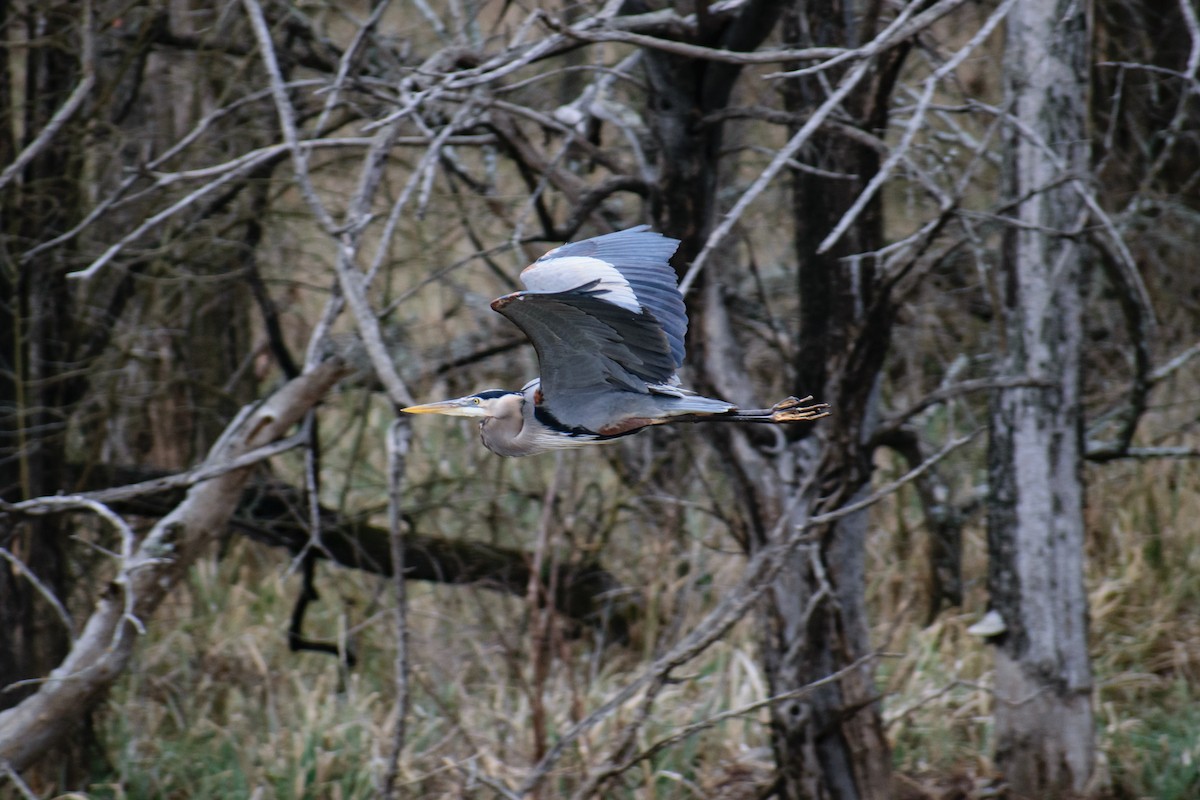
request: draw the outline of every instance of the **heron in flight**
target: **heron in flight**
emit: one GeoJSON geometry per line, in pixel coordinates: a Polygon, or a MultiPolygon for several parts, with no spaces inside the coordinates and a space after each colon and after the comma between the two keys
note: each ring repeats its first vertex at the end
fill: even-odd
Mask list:
{"type": "Polygon", "coordinates": [[[683,422],[722,421],[756,423],[782,423],[813,420],[827,415],[826,405],[790,397],[769,409],[745,410],[727,401],[705,397],[680,387],[675,371],[683,365],[687,316],[674,271],[668,263],[680,243],[641,226],[554,248],[520,274],[527,289],[495,299],[490,306],[518,326],[531,341],[537,353],[541,374],[518,391],[490,390],[460,398],[403,408],[410,414],[431,413],[479,418],[483,445],[500,456],[524,456],[556,449],[610,442],[650,426],[683,422]]]}

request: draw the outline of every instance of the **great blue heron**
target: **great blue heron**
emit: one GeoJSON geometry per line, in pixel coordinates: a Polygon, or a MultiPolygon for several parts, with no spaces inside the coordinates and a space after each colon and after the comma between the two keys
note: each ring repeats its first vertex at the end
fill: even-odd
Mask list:
{"type": "Polygon", "coordinates": [[[680,243],[641,226],[554,248],[525,269],[521,276],[527,290],[500,297],[490,304],[527,334],[537,353],[541,374],[518,391],[490,390],[460,398],[404,408],[410,414],[432,413],[479,418],[483,445],[500,456],[524,456],[556,449],[608,442],[659,424],[710,421],[778,423],[818,419],[828,413],[824,404],[803,405],[813,398],[789,398],[769,409],[743,410],[726,401],[701,396],[680,387],[675,371],[683,364],[687,317],[674,272],[668,262],[680,243]]]}

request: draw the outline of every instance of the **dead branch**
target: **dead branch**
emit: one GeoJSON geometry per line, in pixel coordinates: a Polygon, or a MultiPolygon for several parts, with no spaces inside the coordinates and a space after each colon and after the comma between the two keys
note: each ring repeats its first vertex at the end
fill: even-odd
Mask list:
{"type": "Polygon", "coordinates": [[[0,192],[30,164],[53,140],[59,131],[80,109],[88,99],[96,83],[95,62],[95,40],[93,30],[94,22],[91,2],[84,2],[82,6],[82,20],[80,26],[82,34],[82,61],[83,77],[66,100],[34,138],[0,174],[0,192]]]}
{"type": "MultiPolygon", "coordinates": [[[[742,194],[709,235],[702,248],[680,282],[680,290],[686,294],[707,261],[757,197],[762,194],[782,169],[793,160],[800,150],[869,73],[877,56],[918,32],[922,27],[914,27],[918,19],[926,27],[957,4],[959,0],[947,0],[919,14],[917,4],[910,4],[882,31],[869,43],[859,49],[860,60],[839,82],[822,103],[812,113],[804,124],[776,154],[770,163],[742,194]]],[[[777,73],[768,77],[783,77],[801,75],[802,71],[789,73],[777,73]]],[[[822,69],[831,62],[827,61],[821,64],[822,69]]]]}
{"type": "MultiPolygon", "coordinates": [[[[119,577],[104,591],[63,663],[27,699],[0,714],[0,759],[19,771],[68,736],[84,710],[90,708],[124,672],[133,650],[137,633],[207,545],[219,534],[236,508],[250,471],[242,468],[193,486],[185,499],[153,527],[140,543],[132,543],[119,577]]],[[[208,456],[211,461],[225,462],[280,437],[306,413],[344,373],[344,365],[330,360],[289,383],[257,408],[250,407],[228,428],[208,456]]]]}
{"type": "Polygon", "coordinates": [[[986,40],[1006,16],[1015,0],[1005,0],[988,18],[972,36],[969,41],[927,78],[916,109],[912,115],[900,141],[860,193],[851,206],[817,248],[817,253],[824,253],[831,249],[850,227],[890,175],[900,161],[907,156],[915,136],[922,126],[935,92],[946,78],[972,53],[986,40]]]}
{"type": "MultiPolygon", "coordinates": [[[[390,529],[372,525],[369,515],[350,517],[320,506],[320,540],[315,543],[299,509],[306,507],[302,490],[281,481],[263,478],[248,484],[227,527],[262,545],[285,549],[296,556],[311,549],[313,556],[345,568],[393,578],[390,529]]],[[[305,442],[303,432],[280,442],[278,448],[262,447],[225,463],[174,475],[145,478],[146,470],[97,465],[79,471],[90,485],[114,487],[8,504],[2,510],[16,514],[66,513],[83,507],[83,501],[104,501],[118,513],[161,518],[184,499],[184,488],[236,469],[242,469],[305,442]]],[[[474,586],[519,597],[525,596],[532,572],[533,555],[521,550],[475,541],[428,535],[409,529],[405,535],[405,579],[460,586],[474,586]]],[[[639,598],[598,562],[587,560],[559,565],[553,580],[558,589],[551,599],[554,608],[574,622],[603,631],[607,641],[624,642],[640,613],[639,598]]]]}
{"type": "MultiPolygon", "coordinates": [[[[1190,346],[1156,369],[1140,364],[1141,352],[1149,347],[1145,342],[1139,347],[1135,344],[1135,352],[1139,360],[1134,378],[1135,386],[1131,387],[1130,394],[1131,399],[1127,405],[1100,416],[1090,427],[1095,430],[1116,416],[1121,422],[1120,436],[1114,441],[1088,441],[1085,456],[1088,460],[1101,463],[1108,461],[1128,458],[1140,460],[1160,458],[1191,458],[1196,450],[1186,447],[1134,447],[1131,442],[1137,422],[1146,407],[1148,393],[1154,387],[1185,366],[1200,353],[1200,343],[1190,346]]],[[[1122,297],[1122,306],[1126,305],[1128,298],[1122,297]]]]}
{"type": "Polygon", "coordinates": [[[9,503],[0,499],[0,511],[8,513],[33,514],[59,513],[65,510],[84,507],[87,502],[115,503],[175,489],[188,488],[197,484],[253,465],[303,444],[305,440],[303,435],[298,434],[241,454],[225,462],[207,463],[187,472],[147,479],[135,483],[76,494],[38,497],[16,503],[9,503]]]}

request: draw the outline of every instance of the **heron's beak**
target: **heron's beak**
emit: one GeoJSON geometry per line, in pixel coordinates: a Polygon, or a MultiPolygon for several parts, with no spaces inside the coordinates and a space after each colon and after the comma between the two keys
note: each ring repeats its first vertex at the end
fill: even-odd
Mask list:
{"type": "Polygon", "coordinates": [[[485,409],[476,402],[477,398],[470,396],[460,398],[407,407],[402,409],[403,412],[413,414],[437,414],[466,417],[475,417],[479,418],[487,416],[485,409]]]}

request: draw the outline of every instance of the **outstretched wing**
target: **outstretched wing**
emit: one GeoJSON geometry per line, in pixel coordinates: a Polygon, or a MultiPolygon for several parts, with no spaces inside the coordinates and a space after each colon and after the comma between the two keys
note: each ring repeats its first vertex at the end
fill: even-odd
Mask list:
{"type": "Polygon", "coordinates": [[[633,312],[648,311],[659,323],[669,342],[675,368],[682,366],[685,354],[684,341],[687,329],[687,317],[682,297],[677,287],[677,277],[669,262],[679,245],[679,241],[649,230],[649,226],[643,225],[626,230],[560,246],[548,252],[521,273],[522,281],[530,291],[540,293],[570,292],[593,280],[598,280],[597,297],[633,312]]]}
{"type": "Polygon", "coordinates": [[[668,262],[679,242],[639,227],[555,248],[521,273],[528,290],[496,299],[491,305],[524,331],[538,352],[544,407],[564,424],[591,428],[606,418],[605,395],[613,390],[647,394],[647,385],[672,383],[677,368],[682,364],[687,321],[675,274],[668,262]]]}

